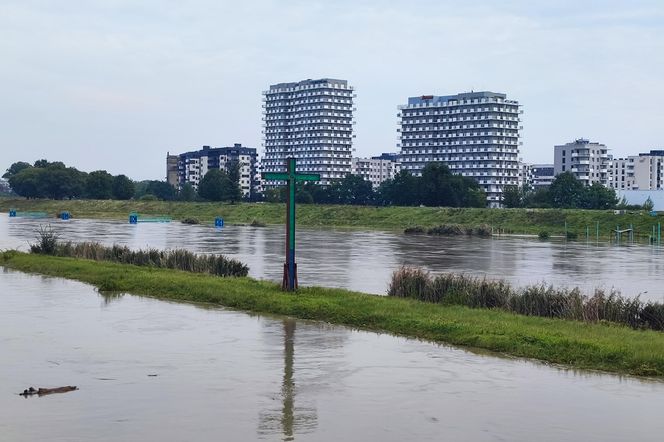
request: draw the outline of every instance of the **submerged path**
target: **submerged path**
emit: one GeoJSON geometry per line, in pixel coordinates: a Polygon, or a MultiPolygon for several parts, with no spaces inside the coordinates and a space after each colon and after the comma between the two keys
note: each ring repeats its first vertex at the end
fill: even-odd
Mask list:
{"type": "Polygon", "coordinates": [[[304,288],[293,294],[282,293],[277,284],[246,278],[221,278],[175,271],[145,268],[119,264],[25,254],[16,252],[4,252],[0,257],[0,265],[19,270],[74,279],[96,285],[100,290],[125,292],[172,300],[209,303],[248,311],[286,315],[303,319],[312,319],[369,330],[386,332],[438,342],[490,350],[515,356],[531,358],[572,367],[648,376],[664,377],[664,332],[639,331],[613,325],[587,323],[516,315],[495,310],[483,310],[454,306],[433,305],[416,301],[374,296],[345,290],[313,287],[304,288]]]}

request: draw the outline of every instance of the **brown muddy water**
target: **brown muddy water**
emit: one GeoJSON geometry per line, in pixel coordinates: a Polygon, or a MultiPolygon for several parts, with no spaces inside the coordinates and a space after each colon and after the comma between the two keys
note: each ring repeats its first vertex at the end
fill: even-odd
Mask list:
{"type": "Polygon", "coordinates": [[[460,440],[464,441],[661,441],[664,433],[664,383],[594,373],[564,370],[528,361],[495,357],[388,335],[357,331],[320,323],[253,315],[223,309],[167,302],[129,295],[100,295],[88,284],[27,274],[0,268],[1,305],[0,312],[0,441],[209,441],[213,440],[386,441],[460,440]],[[52,387],[78,385],[78,391],[41,397],[23,397],[15,394],[27,387],[52,387]]]}
{"type": "MultiPolygon", "coordinates": [[[[544,282],[557,286],[580,287],[587,293],[598,287],[619,289],[623,295],[631,297],[639,295],[645,300],[664,301],[664,248],[645,245],[613,245],[606,243],[567,242],[507,237],[498,238],[409,236],[373,231],[321,230],[298,228],[297,239],[298,273],[300,284],[345,288],[375,294],[385,294],[392,272],[402,265],[420,266],[434,273],[455,272],[506,280],[518,286],[544,282]]],[[[26,250],[40,225],[50,224],[63,240],[82,241],[89,240],[126,245],[130,247],[183,248],[202,253],[222,253],[248,263],[252,277],[280,281],[284,250],[284,233],[281,227],[256,228],[245,226],[228,226],[222,229],[201,225],[184,225],[178,222],[159,224],[150,223],[131,225],[126,222],[102,220],[75,220],[67,221],[12,218],[3,213],[0,217],[0,248],[18,248],[26,250]]]]}

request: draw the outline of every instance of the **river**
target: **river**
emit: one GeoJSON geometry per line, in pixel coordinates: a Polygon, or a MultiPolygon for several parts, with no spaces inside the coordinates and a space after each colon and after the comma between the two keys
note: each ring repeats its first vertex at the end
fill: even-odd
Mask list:
{"type": "MultiPolygon", "coordinates": [[[[617,289],[625,296],[639,296],[645,300],[664,301],[664,251],[661,247],[644,245],[613,245],[609,243],[546,241],[531,238],[505,237],[494,238],[409,236],[387,232],[298,228],[297,237],[298,276],[300,284],[343,288],[377,294],[385,294],[393,271],[403,265],[420,266],[434,273],[457,272],[495,279],[504,279],[519,286],[544,282],[556,286],[579,287],[588,294],[596,288],[617,289]]],[[[248,264],[253,277],[280,281],[284,252],[284,229],[276,226],[261,228],[245,226],[229,226],[219,229],[204,225],[186,225],[179,223],[146,223],[134,225],[119,221],[78,219],[67,221],[12,218],[3,213],[0,217],[0,248],[18,248],[26,250],[29,242],[33,242],[40,225],[51,225],[63,240],[81,241],[94,240],[109,244],[117,243],[131,247],[183,248],[202,253],[222,253],[248,264]]]]}
{"type": "Polygon", "coordinates": [[[363,441],[450,440],[489,441],[661,441],[664,430],[664,383],[558,368],[519,359],[504,358],[382,334],[357,331],[321,323],[252,315],[224,309],[160,301],[126,294],[100,294],[87,284],[0,269],[2,308],[0,312],[0,438],[4,441],[184,441],[231,440],[363,441]],[[75,384],[80,390],[63,394],[24,398],[15,394],[27,387],[52,387],[75,384]]]}

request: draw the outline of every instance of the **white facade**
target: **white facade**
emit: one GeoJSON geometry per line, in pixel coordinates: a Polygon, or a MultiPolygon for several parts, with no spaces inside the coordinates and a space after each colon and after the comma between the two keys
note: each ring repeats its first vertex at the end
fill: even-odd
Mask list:
{"type": "Polygon", "coordinates": [[[556,145],[554,148],[554,175],[558,175],[565,172],[570,172],[587,187],[596,182],[605,185],[609,185],[609,166],[610,162],[607,148],[604,144],[597,143],[584,139],[578,139],[573,142],[568,143],[564,145],[556,145]]]}
{"type": "MultiPolygon", "coordinates": [[[[263,172],[285,172],[285,160],[290,157],[297,158],[297,172],[316,173],[321,175],[321,184],[328,185],[336,180],[341,179],[351,172],[353,128],[353,101],[354,97],[353,88],[344,80],[320,79],[271,85],[268,91],[264,91],[264,144],[265,154],[262,160],[263,172]]],[[[278,183],[264,182],[264,187],[270,187],[278,183]]]]}
{"type": "Polygon", "coordinates": [[[660,154],[652,154],[659,151],[654,151],[649,154],[641,154],[637,156],[632,156],[612,160],[610,167],[610,186],[617,190],[660,190],[664,189],[664,151],[660,154]]]}
{"type": "Polygon", "coordinates": [[[370,181],[375,189],[381,185],[384,181],[393,179],[400,170],[400,164],[401,163],[385,159],[371,158],[362,158],[354,157],[352,160],[351,174],[362,176],[366,181],[370,181]]]}
{"type": "Polygon", "coordinates": [[[399,106],[400,129],[400,141],[402,167],[418,177],[428,162],[440,162],[446,164],[452,172],[475,179],[486,193],[488,206],[499,207],[504,186],[518,185],[519,165],[520,109],[517,101],[507,99],[505,94],[489,92],[472,92],[448,96],[433,96],[409,97],[407,105],[399,106]]]}

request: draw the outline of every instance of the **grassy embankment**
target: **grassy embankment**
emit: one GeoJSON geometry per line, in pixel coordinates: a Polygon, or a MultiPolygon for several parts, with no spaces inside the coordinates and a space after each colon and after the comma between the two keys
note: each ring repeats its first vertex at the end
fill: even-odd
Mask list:
{"type": "MultiPolygon", "coordinates": [[[[466,227],[491,226],[495,232],[536,235],[544,231],[552,235],[564,235],[566,221],[568,231],[576,233],[579,240],[585,240],[587,227],[592,240],[596,234],[596,222],[600,223],[600,238],[607,239],[618,225],[623,229],[633,225],[637,238],[646,239],[652,232],[653,225],[664,220],[664,216],[653,217],[638,211],[617,215],[610,211],[570,210],[558,209],[500,209],[405,207],[376,207],[299,204],[297,208],[298,225],[313,227],[347,227],[403,231],[406,227],[419,226],[427,228],[445,224],[456,224],[466,227]]],[[[170,216],[175,220],[195,217],[204,223],[211,224],[216,216],[223,216],[226,222],[233,224],[246,224],[256,221],[267,224],[280,224],[284,222],[284,204],[260,203],[225,204],[198,202],[83,200],[67,201],[10,199],[0,199],[0,210],[7,212],[11,207],[23,211],[44,211],[55,216],[59,211],[69,210],[74,218],[102,218],[126,220],[129,213],[135,211],[145,216],[164,215],[170,216]]]]}
{"type": "Polygon", "coordinates": [[[413,300],[369,295],[344,290],[311,287],[301,289],[295,294],[282,293],[276,284],[247,278],[223,278],[177,271],[86,260],[26,254],[11,251],[0,254],[0,265],[18,270],[74,279],[92,284],[103,290],[126,292],[163,299],[214,304],[249,311],[293,316],[297,318],[319,320],[368,330],[381,331],[439,342],[485,349],[520,357],[532,358],[576,368],[596,369],[636,375],[664,376],[664,333],[629,329],[621,326],[523,316],[497,310],[437,305],[413,300]]]}

